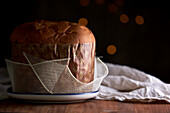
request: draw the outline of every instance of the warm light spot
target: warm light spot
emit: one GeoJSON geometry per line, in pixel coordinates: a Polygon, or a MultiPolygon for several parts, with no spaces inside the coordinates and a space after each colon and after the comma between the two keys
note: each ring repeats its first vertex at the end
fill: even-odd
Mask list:
{"type": "Polygon", "coordinates": [[[115,0],[116,5],[119,6],[123,6],[124,4],[124,0],[115,0]]]}
{"type": "Polygon", "coordinates": [[[115,4],[109,4],[108,6],[108,10],[111,12],[115,12],[119,9],[118,8],[115,4]]]}
{"type": "Polygon", "coordinates": [[[120,21],[123,23],[125,23],[129,22],[129,18],[126,14],[122,14],[120,17],[120,21]]]}
{"type": "Polygon", "coordinates": [[[91,0],[80,0],[80,5],[84,6],[88,6],[88,5],[90,1],[91,0]]]}
{"type": "Polygon", "coordinates": [[[143,17],[138,15],[137,17],[136,15],[135,22],[140,25],[144,24],[144,18],[143,17]]]}
{"type": "Polygon", "coordinates": [[[113,45],[109,45],[107,48],[107,50],[108,54],[112,55],[116,53],[116,47],[113,45]]]}
{"type": "Polygon", "coordinates": [[[96,3],[99,4],[103,4],[105,0],[96,0],[96,3]]]}
{"type": "Polygon", "coordinates": [[[78,22],[78,24],[86,26],[88,24],[88,20],[85,18],[80,18],[78,22]]]}

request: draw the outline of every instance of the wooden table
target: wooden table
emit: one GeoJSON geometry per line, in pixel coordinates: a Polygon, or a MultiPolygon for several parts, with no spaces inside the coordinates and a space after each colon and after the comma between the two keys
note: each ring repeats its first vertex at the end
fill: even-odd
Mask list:
{"type": "Polygon", "coordinates": [[[93,99],[85,101],[86,102],[67,104],[36,104],[26,103],[12,99],[9,99],[5,100],[1,100],[0,103],[0,113],[42,113],[170,113],[170,104],[164,103],[152,103],[148,104],[144,103],[135,103],[129,102],[131,103],[126,102],[110,101],[95,100],[93,99]]]}

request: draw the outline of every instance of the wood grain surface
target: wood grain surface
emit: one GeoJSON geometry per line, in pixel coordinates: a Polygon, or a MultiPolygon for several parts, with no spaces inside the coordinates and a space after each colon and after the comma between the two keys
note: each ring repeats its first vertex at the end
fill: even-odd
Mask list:
{"type": "Polygon", "coordinates": [[[149,103],[135,103],[129,102],[131,103],[125,102],[112,101],[94,100],[88,100],[84,102],[79,103],[65,104],[38,104],[24,103],[24,102],[11,99],[7,99],[9,100],[1,100],[0,103],[0,113],[170,113],[170,104],[164,103],[165,102],[149,103]]]}

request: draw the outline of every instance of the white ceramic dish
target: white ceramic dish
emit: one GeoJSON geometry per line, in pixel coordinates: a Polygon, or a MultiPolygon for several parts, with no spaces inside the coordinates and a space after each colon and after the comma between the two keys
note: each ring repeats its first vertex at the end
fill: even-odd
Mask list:
{"type": "Polygon", "coordinates": [[[69,93],[65,94],[52,94],[44,93],[46,94],[34,93],[17,93],[13,92],[10,90],[8,90],[8,96],[13,98],[23,100],[27,102],[38,103],[68,103],[81,102],[86,100],[89,99],[96,97],[98,95],[98,91],[91,92],[85,93],[71,93],[67,94],[69,93]]]}

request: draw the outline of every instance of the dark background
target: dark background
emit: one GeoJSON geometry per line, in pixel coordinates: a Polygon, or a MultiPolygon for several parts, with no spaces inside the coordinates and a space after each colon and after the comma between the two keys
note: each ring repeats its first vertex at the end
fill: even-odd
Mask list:
{"type": "Polygon", "coordinates": [[[11,33],[14,28],[20,24],[36,20],[45,19],[45,20],[60,21],[64,20],[68,21],[77,22],[81,17],[87,18],[88,22],[87,26],[94,34],[96,38],[97,45],[96,46],[96,52],[98,56],[103,56],[102,61],[109,62],[117,64],[126,65],[136,68],[147,73],[155,76],[159,78],[165,82],[170,83],[169,74],[170,52],[170,12],[168,1],[130,0],[123,0],[124,4],[122,6],[118,6],[117,12],[112,12],[108,10],[108,5],[112,3],[116,5],[115,0],[105,0],[103,4],[97,4],[95,0],[91,0],[87,6],[83,6],[80,4],[80,0],[24,0],[20,1],[14,0],[6,0],[1,2],[1,17],[0,58],[0,66],[3,67],[5,66],[5,58],[10,58],[11,53],[10,38],[11,33]],[[117,50],[115,54],[111,55],[107,53],[107,47],[111,44],[116,46],[117,50]],[[129,18],[129,23],[120,23],[120,14],[126,14],[129,18]],[[144,24],[140,25],[135,23],[135,17],[140,14],[144,19],[144,24]]]}

